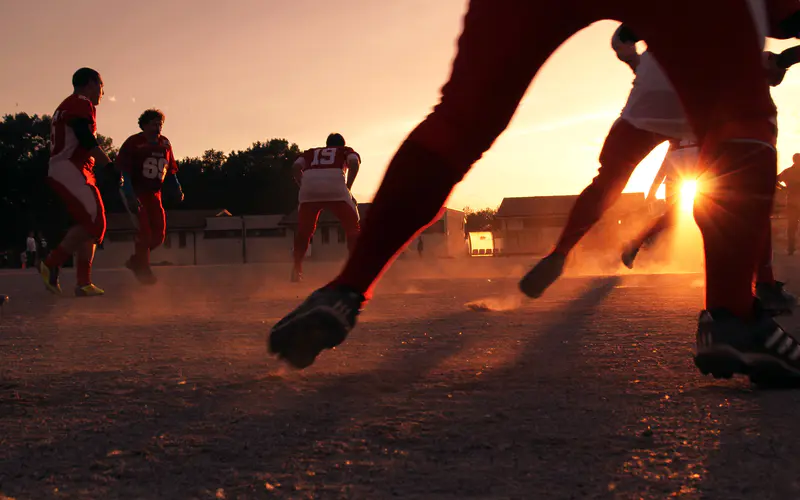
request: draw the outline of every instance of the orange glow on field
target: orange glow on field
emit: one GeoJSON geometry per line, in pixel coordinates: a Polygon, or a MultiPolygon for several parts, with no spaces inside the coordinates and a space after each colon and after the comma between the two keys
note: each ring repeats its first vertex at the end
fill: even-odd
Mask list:
{"type": "Polygon", "coordinates": [[[683,212],[692,212],[695,198],[697,191],[697,180],[687,180],[682,182],[680,193],[680,207],[683,212]]]}

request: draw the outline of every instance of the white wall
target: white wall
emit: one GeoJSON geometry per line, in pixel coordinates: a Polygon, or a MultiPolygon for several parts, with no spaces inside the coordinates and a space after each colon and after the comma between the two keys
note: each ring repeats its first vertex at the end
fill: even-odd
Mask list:
{"type": "MultiPolygon", "coordinates": [[[[166,237],[165,244],[151,252],[150,262],[156,264],[166,261],[173,265],[193,265],[195,258],[195,240],[199,250],[201,246],[202,232],[184,231],[168,231],[166,237]],[[181,233],[183,233],[185,246],[181,246],[181,233]]],[[[96,252],[93,267],[98,268],[110,268],[123,267],[125,262],[135,251],[134,237],[133,233],[121,234],[112,234],[107,234],[102,249],[98,248],[96,252]]]]}

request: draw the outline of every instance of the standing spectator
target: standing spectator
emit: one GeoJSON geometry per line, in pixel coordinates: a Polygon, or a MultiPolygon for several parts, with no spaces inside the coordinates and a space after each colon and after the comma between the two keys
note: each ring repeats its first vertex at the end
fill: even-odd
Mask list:
{"type": "Polygon", "coordinates": [[[420,258],[424,257],[423,256],[424,247],[423,240],[421,234],[418,238],[417,250],[420,258]]]}
{"type": "MultiPolygon", "coordinates": [[[[38,249],[38,257],[40,261],[46,258],[48,253],[47,242],[42,233],[38,231],[37,235],[39,244],[38,249]]],[[[38,269],[38,262],[37,267],[38,269]]]]}
{"type": "Polygon", "coordinates": [[[37,246],[33,231],[30,231],[27,238],[26,243],[25,261],[22,266],[25,267],[25,263],[29,267],[37,268],[37,246]]]}
{"type": "Polygon", "coordinates": [[[800,153],[793,155],[793,165],[780,172],[777,179],[780,187],[786,186],[782,189],[786,192],[786,210],[788,254],[793,255],[796,249],[795,242],[796,233],[800,222],[800,153]]]}

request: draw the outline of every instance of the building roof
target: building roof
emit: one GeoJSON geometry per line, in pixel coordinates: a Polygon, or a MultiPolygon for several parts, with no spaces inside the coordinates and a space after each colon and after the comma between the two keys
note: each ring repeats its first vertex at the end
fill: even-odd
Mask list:
{"type": "MultiPolygon", "coordinates": [[[[545,196],[504,198],[496,214],[497,218],[520,217],[564,216],[569,213],[579,195],[563,195],[561,196],[545,196]]],[[[630,207],[631,208],[640,203],[644,202],[644,193],[624,193],[619,201],[614,205],[614,209],[630,207]]]]}
{"type": "Polygon", "coordinates": [[[280,215],[245,215],[241,218],[244,219],[245,227],[248,229],[268,229],[280,227],[281,222],[286,216],[278,214],[280,215]]]}
{"type": "MultiPolygon", "coordinates": [[[[187,229],[204,229],[206,226],[206,219],[216,217],[229,217],[232,215],[226,210],[170,210],[166,211],[167,229],[189,230],[187,229]]],[[[123,213],[110,213],[106,214],[107,224],[108,231],[131,231],[135,230],[131,217],[127,212],[123,213]]]]}

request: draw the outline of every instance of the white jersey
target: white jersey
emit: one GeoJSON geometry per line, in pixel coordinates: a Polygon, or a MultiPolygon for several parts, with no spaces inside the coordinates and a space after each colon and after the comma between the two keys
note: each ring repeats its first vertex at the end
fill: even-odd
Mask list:
{"type": "Polygon", "coordinates": [[[304,172],[298,195],[298,203],[317,202],[340,201],[349,201],[352,197],[351,193],[346,184],[345,174],[342,170],[327,169],[323,170],[312,170],[304,172]]]}
{"type": "Polygon", "coordinates": [[[346,184],[346,177],[349,163],[355,161],[360,163],[360,156],[350,147],[325,147],[323,148],[313,148],[306,151],[296,160],[295,165],[301,168],[302,176],[298,198],[298,203],[345,201],[351,201],[352,195],[346,184]]]}
{"type": "Polygon", "coordinates": [[[690,139],[694,137],[685,115],[681,102],[671,83],[661,67],[649,51],[645,51],[640,58],[632,88],[625,106],[620,117],[639,129],[660,134],[674,139],[690,139]]]}
{"type": "MultiPolygon", "coordinates": [[[[631,92],[620,116],[639,129],[657,133],[671,138],[683,140],[694,140],[694,135],[686,118],[680,99],[664,71],[648,50],[641,54],[631,92]]],[[[761,50],[764,50],[768,28],[767,10],[764,0],[747,0],[758,34],[757,42],[761,50]]]]}

